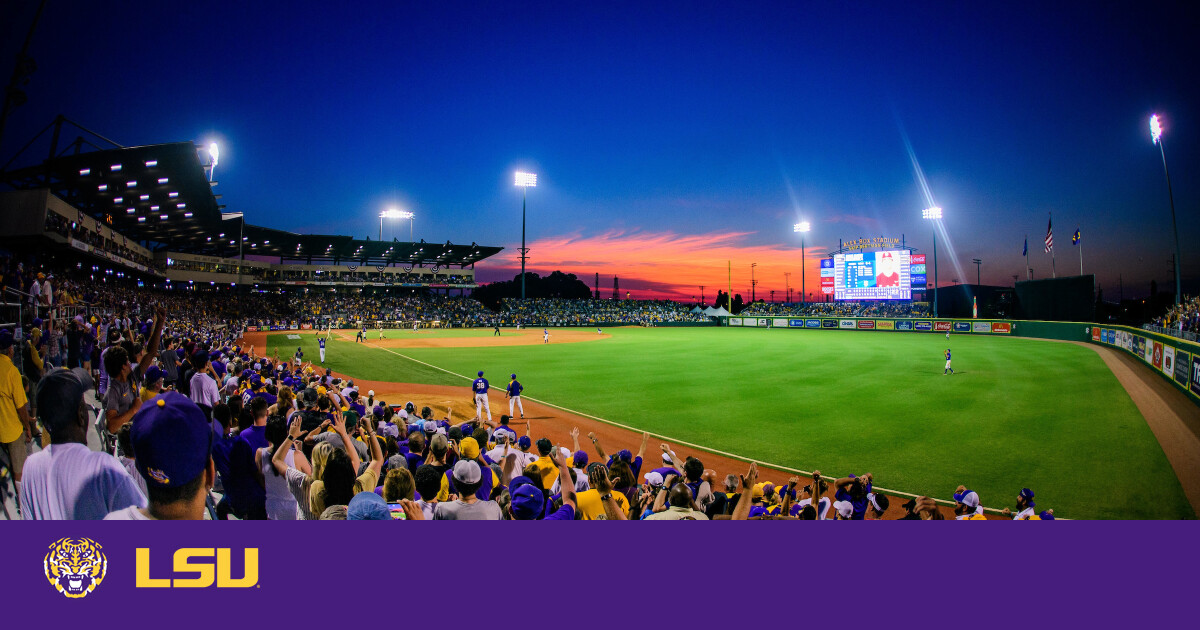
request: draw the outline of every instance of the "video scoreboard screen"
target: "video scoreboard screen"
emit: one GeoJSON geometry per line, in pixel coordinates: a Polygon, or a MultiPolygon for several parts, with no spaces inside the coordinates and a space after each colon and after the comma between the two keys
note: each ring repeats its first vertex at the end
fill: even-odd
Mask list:
{"type": "Polygon", "coordinates": [[[885,251],[838,254],[828,262],[832,272],[834,300],[912,300],[912,281],[910,267],[910,252],[906,250],[885,251]]]}

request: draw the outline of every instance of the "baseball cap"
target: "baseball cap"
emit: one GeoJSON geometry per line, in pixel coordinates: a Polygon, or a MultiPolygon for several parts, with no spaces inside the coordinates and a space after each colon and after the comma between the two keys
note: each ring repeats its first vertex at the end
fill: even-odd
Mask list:
{"type": "Polygon", "coordinates": [[[560,453],[562,457],[564,462],[568,460],[572,457],[572,452],[568,448],[564,447],[560,447],[560,453]]]}
{"type": "Polygon", "coordinates": [[[1028,507],[1033,507],[1037,504],[1032,500],[1036,494],[1032,490],[1027,488],[1024,488],[1020,491],[1019,496],[1025,499],[1028,507]]]}
{"type": "Polygon", "coordinates": [[[646,473],[644,476],[645,481],[651,485],[656,487],[661,486],[664,482],[664,478],[660,473],[651,471],[653,472],[646,473]]]}
{"type": "Polygon", "coordinates": [[[840,518],[849,519],[853,514],[853,504],[848,501],[834,501],[833,506],[840,518]]]}
{"type": "Polygon", "coordinates": [[[437,425],[434,421],[430,420],[425,420],[422,426],[422,430],[426,433],[432,433],[436,431],[437,425]]]}
{"type": "Polygon", "coordinates": [[[520,487],[511,495],[510,509],[515,520],[534,520],[542,513],[544,506],[544,497],[542,492],[531,483],[520,487]]]}
{"type": "Polygon", "coordinates": [[[581,468],[585,466],[588,462],[589,458],[586,452],[582,450],[574,452],[574,467],[581,468]]]}
{"type": "Polygon", "coordinates": [[[499,445],[503,444],[508,443],[512,436],[506,431],[494,431],[491,436],[492,441],[499,445]]]}
{"type": "Polygon", "coordinates": [[[5,350],[13,346],[14,340],[12,330],[4,329],[0,331],[0,350],[5,350]]]}
{"type": "Polygon", "coordinates": [[[767,516],[767,511],[765,507],[759,506],[753,506],[750,510],[748,518],[753,518],[761,516],[767,516]]]}
{"type": "Polygon", "coordinates": [[[456,482],[461,482],[467,484],[473,484],[478,483],[481,479],[481,472],[477,463],[473,461],[462,459],[457,462],[453,468],[453,477],[456,482]]]}
{"type": "Polygon", "coordinates": [[[484,374],[485,373],[481,370],[477,372],[477,376],[482,377],[484,374]]]}
{"type": "Polygon", "coordinates": [[[953,497],[956,503],[960,503],[971,508],[976,508],[979,504],[979,499],[977,493],[968,489],[961,493],[955,493],[953,497]]]}
{"type": "Polygon", "coordinates": [[[384,408],[380,405],[375,405],[372,409],[372,413],[375,417],[382,418],[385,414],[384,408]]]}
{"type": "Polygon", "coordinates": [[[180,487],[189,483],[205,470],[210,460],[213,431],[202,410],[188,398],[176,392],[167,392],[151,399],[133,416],[130,435],[136,458],[136,466],[149,487],[162,488],[180,487]]]}
{"type": "Polygon", "coordinates": [[[762,498],[764,495],[764,486],[767,484],[759,482],[755,484],[752,488],[752,498],[762,498]]]}
{"type": "Polygon", "coordinates": [[[617,458],[624,461],[628,462],[632,462],[632,453],[626,449],[621,449],[617,454],[617,458]]]}
{"type": "Polygon", "coordinates": [[[516,378],[516,374],[515,373],[511,373],[513,374],[510,374],[510,377],[514,379],[516,378]]]}
{"type": "Polygon", "coordinates": [[[368,396],[370,397],[374,397],[375,396],[375,392],[373,390],[369,390],[368,392],[368,396]]]}
{"type": "Polygon", "coordinates": [[[347,506],[346,520],[391,520],[390,511],[384,499],[372,491],[365,491],[357,494],[352,498],[347,506]]]}
{"type": "Polygon", "coordinates": [[[50,371],[38,384],[36,401],[38,416],[44,426],[53,433],[66,428],[72,423],[78,421],[78,408],[87,390],[92,387],[92,381],[89,375],[79,367],[73,370],[59,369],[50,371]]]}
{"type": "Polygon", "coordinates": [[[153,383],[164,378],[165,374],[161,368],[157,366],[150,366],[146,371],[144,378],[144,382],[148,384],[153,383]]]}
{"type": "Polygon", "coordinates": [[[661,458],[662,456],[662,461],[666,464],[672,464],[673,462],[672,458],[670,453],[663,452],[661,458]]]}
{"type": "Polygon", "coordinates": [[[1044,521],[1051,520],[1056,520],[1053,514],[1050,510],[1046,510],[1039,513],[1039,518],[1044,521]]]}
{"type": "Polygon", "coordinates": [[[531,439],[527,436],[521,436],[518,441],[518,446],[522,449],[526,449],[530,447],[532,443],[531,439]]]}
{"type": "Polygon", "coordinates": [[[533,485],[533,481],[529,477],[522,475],[518,475],[511,480],[508,486],[510,493],[514,493],[519,488],[524,485],[533,485]]]}
{"type": "Polygon", "coordinates": [[[473,460],[479,456],[480,448],[477,441],[472,437],[467,437],[462,440],[459,447],[462,457],[468,460],[473,460]]]}

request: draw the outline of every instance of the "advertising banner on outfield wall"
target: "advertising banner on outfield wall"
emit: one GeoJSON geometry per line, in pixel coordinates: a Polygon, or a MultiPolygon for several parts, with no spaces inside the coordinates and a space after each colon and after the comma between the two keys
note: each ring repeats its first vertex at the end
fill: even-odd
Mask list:
{"type": "Polygon", "coordinates": [[[972,325],[972,331],[978,333],[991,333],[991,322],[974,322],[972,325]]]}
{"type": "Polygon", "coordinates": [[[1162,371],[1171,377],[1174,373],[1174,360],[1175,348],[1171,346],[1165,346],[1163,350],[1162,371]]]}
{"type": "Polygon", "coordinates": [[[874,329],[876,322],[873,320],[857,320],[857,329],[874,329]]]}
{"type": "Polygon", "coordinates": [[[970,332],[971,328],[971,322],[953,322],[953,331],[956,332],[963,333],[970,332]]]}
{"type": "Polygon", "coordinates": [[[952,328],[952,322],[946,321],[935,321],[934,324],[934,330],[937,332],[941,332],[950,331],[952,328]]]}
{"type": "Polygon", "coordinates": [[[777,318],[773,320],[772,326],[777,327],[785,327],[789,326],[788,320],[784,318],[777,318]]]}
{"type": "Polygon", "coordinates": [[[742,319],[740,318],[730,318],[728,321],[730,326],[741,326],[742,324],[742,319]]]}
{"type": "Polygon", "coordinates": [[[770,325],[768,320],[764,318],[758,318],[757,321],[756,325],[759,327],[767,327],[770,325]]]}
{"type": "Polygon", "coordinates": [[[1189,375],[1191,367],[1191,355],[1181,350],[1176,350],[1175,355],[1174,378],[1179,385],[1187,389],[1189,382],[1189,375]]]}
{"type": "Polygon", "coordinates": [[[1091,333],[1094,341],[1106,341],[1106,336],[1102,335],[1101,329],[1097,327],[1093,327],[1091,333]]]}
{"type": "Polygon", "coordinates": [[[838,321],[833,319],[825,319],[821,320],[821,324],[822,328],[838,328],[838,321]]]}
{"type": "Polygon", "coordinates": [[[908,320],[903,320],[895,322],[895,330],[902,331],[913,331],[913,322],[908,320]]]}
{"type": "Polygon", "coordinates": [[[1155,368],[1162,369],[1163,355],[1163,343],[1154,340],[1152,352],[1151,361],[1155,368]]]}
{"type": "Polygon", "coordinates": [[[808,319],[804,321],[804,326],[807,328],[821,328],[821,321],[817,319],[808,319]]]}
{"type": "Polygon", "coordinates": [[[256,332],[259,330],[258,326],[250,326],[246,327],[247,332],[256,332]]]}
{"type": "Polygon", "coordinates": [[[998,334],[1011,334],[1012,328],[1011,323],[1007,322],[993,322],[991,325],[991,332],[998,334]]]}
{"type": "Polygon", "coordinates": [[[311,330],[312,328],[312,324],[301,324],[300,327],[301,330],[311,330]]]}
{"type": "Polygon", "coordinates": [[[1144,337],[1133,335],[1132,337],[1131,352],[1139,358],[1143,358],[1145,355],[1145,343],[1146,339],[1144,337]]]}
{"type": "Polygon", "coordinates": [[[924,320],[921,320],[913,322],[914,330],[916,331],[927,332],[933,330],[933,322],[924,320]]]}
{"type": "Polygon", "coordinates": [[[1190,391],[1195,394],[1200,395],[1200,355],[1192,355],[1191,359],[1190,380],[1190,391]]]}
{"type": "Polygon", "coordinates": [[[895,330],[895,322],[891,320],[876,320],[876,328],[880,330],[895,330]]]}
{"type": "Polygon", "coordinates": [[[839,328],[844,329],[852,329],[856,327],[855,320],[844,320],[839,320],[839,328]]]}
{"type": "Polygon", "coordinates": [[[804,327],[804,320],[800,319],[792,319],[788,321],[788,327],[804,327]]]}
{"type": "Polygon", "coordinates": [[[1152,340],[1148,338],[1144,340],[1145,345],[1144,350],[1144,360],[1148,363],[1152,363],[1154,354],[1153,348],[1154,344],[1152,340]]]}

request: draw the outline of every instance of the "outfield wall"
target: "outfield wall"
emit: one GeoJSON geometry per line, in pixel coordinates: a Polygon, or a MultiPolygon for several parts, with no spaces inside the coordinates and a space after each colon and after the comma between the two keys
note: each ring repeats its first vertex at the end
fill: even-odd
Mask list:
{"type": "Polygon", "coordinates": [[[1200,344],[1136,328],[1124,326],[1099,326],[1084,322],[1062,322],[1019,320],[990,320],[933,318],[921,319],[831,317],[770,317],[722,317],[722,325],[730,326],[808,330],[859,330],[893,332],[912,332],[1007,336],[1085,342],[1121,349],[1137,358],[1160,376],[1188,395],[1189,399],[1200,406],[1200,344]]]}

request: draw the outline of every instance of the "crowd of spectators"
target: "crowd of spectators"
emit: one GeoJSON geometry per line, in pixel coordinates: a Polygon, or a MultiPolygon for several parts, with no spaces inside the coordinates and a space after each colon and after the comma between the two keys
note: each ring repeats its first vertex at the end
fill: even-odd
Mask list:
{"type": "Polygon", "coordinates": [[[687,306],[670,300],[592,300],[549,298],[533,298],[521,299],[507,298],[502,301],[502,309],[497,318],[499,324],[506,326],[520,325],[539,326],[590,326],[602,324],[636,324],[650,326],[661,323],[680,322],[708,322],[709,318],[701,314],[690,313],[687,306]]]}
{"type": "Polygon", "coordinates": [[[1163,316],[1155,318],[1151,323],[1156,326],[1166,329],[1185,333],[1200,334],[1200,296],[1185,297],[1179,304],[1171,306],[1163,316]]]}
{"type": "Polygon", "coordinates": [[[913,318],[930,317],[931,313],[928,302],[916,302],[862,301],[860,302],[842,301],[811,303],[772,303],[759,301],[751,304],[739,314],[749,316],[803,316],[913,318]]]}

